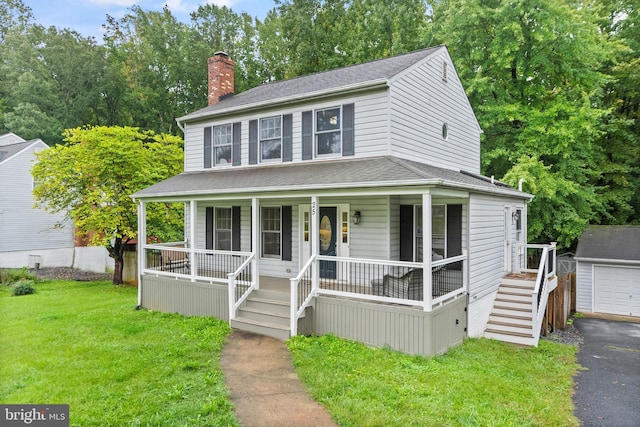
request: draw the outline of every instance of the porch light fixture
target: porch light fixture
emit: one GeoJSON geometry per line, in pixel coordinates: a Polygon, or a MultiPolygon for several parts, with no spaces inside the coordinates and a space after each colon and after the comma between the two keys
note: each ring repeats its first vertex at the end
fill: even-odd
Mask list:
{"type": "Polygon", "coordinates": [[[354,225],[358,225],[360,223],[361,217],[361,212],[359,211],[355,211],[353,216],[352,217],[352,222],[354,225]]]}

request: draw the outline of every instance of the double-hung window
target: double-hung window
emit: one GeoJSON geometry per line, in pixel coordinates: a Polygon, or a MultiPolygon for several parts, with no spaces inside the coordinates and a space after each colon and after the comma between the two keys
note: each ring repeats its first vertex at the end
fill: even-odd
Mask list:
{"type": "Polygon", "coordinates": [[[261,232],[262,236],[262,257],[269,258],[281,258],[281,234],[282,232],[281,207],[262,207],[261,211],[262,225],[261,232]]]}
{"type": "Polygon", "coordinates": [[[223,208],[215,208],[215,250],[232,250],[232,208],[228,207],[223,208]]]}
{"type": "Polygon", "coordinates": [[[317,156],[328,155],[342,154],[342,139],[341,116],[341,107],[333,107],[325,109],[316,110],[315,115],[315,126],[316,152],[317,156]]]}
{"type": "MultiPolygon", "coordinates": [[[[433,253],[446,258],[446,205],[432,205],[432,249],[433,253]]],[[[416,254],[414,262],[423,262],[423,228],[422,215],[423,209],[422,205],[415,205],[415,247],[414,254],[416,254]]]]}
{"type": "Polygon", "coordinates": [[[216,165],[232,165],[232,138],[233,140],[232,123],[223,125],[215,126],[213,128],[213,143],[214,151],[213,149],[214,163],[216,165]]]}
{"type": "Polygon", "coordinates": [[[278,160],[282,158],[282,116],[275,116],[277,117],[272,117],[260,119],[260,156],[261,161],[278,160]]]}

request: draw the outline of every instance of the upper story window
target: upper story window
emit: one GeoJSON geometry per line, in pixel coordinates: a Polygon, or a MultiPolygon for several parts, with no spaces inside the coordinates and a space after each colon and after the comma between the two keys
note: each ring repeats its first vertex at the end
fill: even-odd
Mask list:
{"type": "Polygon", "coordinates": [[[232,144],[233,136],[231,123],[223,125],[215,126],[213,128],[213,144],[214,148],[213,153],[215,165],[223,165],[232,164],[232,144]]]}
{"type": "Polygon", "coordinates": [[[260,145],[261,161],[278,160],[282,158],[282,116],[278,116],[274,117],[260,119],[260,145]]]}
{"type": "Polygon", "coordinates": [[[335,154],[342,154],[342,138],[341,115],[341,107],[335,107],[315,111],[316,120],[315,127],[316,153],[318,156],[335,154]]]}

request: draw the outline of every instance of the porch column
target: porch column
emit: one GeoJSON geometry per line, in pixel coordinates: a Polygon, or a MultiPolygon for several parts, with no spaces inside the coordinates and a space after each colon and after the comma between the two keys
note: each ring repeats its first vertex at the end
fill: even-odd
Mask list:
{"type": "Polygon", "coordinates": [[[311,250],[311,257],[315,260],[313,264],[312,271],[313,275],[312,280],[312,292],[316,293],[319,286],[319,263],[317,259],[319,252],[319,210],[318,197],[314,195],[311,198],[310,236],[311,250]]]}
{"type": "Polygon", "coordinates": [[[195,239],[196,231],[197,209],[197,201],[191,199],[189,202],[190,214],[189,212],[190,220],[190,226],[188,240],[189,254],[189,258],[191,261],[191,282],[195,282],[198,269],[197,262],[198,261],[195,255],[195,239]]]}
{"type": "Polygon", "coordinates": [[[423,231],[423,246],[422,250],[423,256],[423,281],[424,311],[428,312],[432,311],[432,237],[432,206],[431,193],[427,192],[422,195],[423,201],[422,217],[423,231]]]}
{"type": "Polygon", "coordinates": [[[142,302],[142,276],[146,266],[146,204],[142,201],[138,201],[138,269],[137,277],[138,281],[138,307],[140,307],[142,302]]]}
{"type": "Polygon", "coordinates": [[[254,261],[252,264],[252,272],[251,272],[254,283],[255,281],[256,288],[259,288],[260,283],[259,278],[259,264],[258,266],[259,255],[258,253],[260,248],[259,243],[259,203],[258,199],[254,197],[252,200],[251,229],[251,244],[252,252],[255,254],[254,261]]]}

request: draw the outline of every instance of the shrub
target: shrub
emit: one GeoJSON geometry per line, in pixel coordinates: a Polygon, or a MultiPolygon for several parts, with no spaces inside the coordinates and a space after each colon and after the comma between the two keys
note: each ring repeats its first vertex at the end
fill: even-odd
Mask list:
{"type": "Polygon", "coordinates": [[[21,280],[29,280],[34,281],[36,280],[36,276],[28,271],[26,267],[19,269],[0,269],[0,284],[9,285],[17,282],[21,280]]]}
{"type": "Polygon", "coordinates": [[[35,293],[35,289],[33,280],[21,280],[16,282],[12,288],[11,294],[14,296],[26,295],[35,293]]]}

